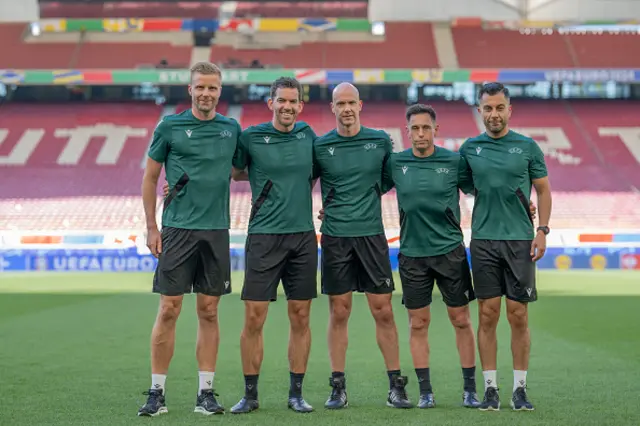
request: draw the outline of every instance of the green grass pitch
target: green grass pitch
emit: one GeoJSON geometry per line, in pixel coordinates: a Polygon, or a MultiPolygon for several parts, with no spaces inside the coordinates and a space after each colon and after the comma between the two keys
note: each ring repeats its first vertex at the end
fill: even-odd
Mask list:
{"type": "MultiPolygon", "coordinates": [[[[639,385],[640,381],[640,273],[584,271],[540,271],[538,277],[540,300],[531,306],[532,354],[528,378],[529,394],[537,409],[533,412],[512,412],[508,406],[513,381],[508,326],[503,312],[499,329],[499,374],[503,411],[485,413],[460,407],[462,379],[453,333],[440,296],[435,296],[430,334],[432,379],[438,407],[432,410],[396,410],[384,406],[388,384],[382,358],[376,344],[373,322],[363,296],[355,296],[347,361],[347,374],[350,408],[330,413],[321,408],[328,395],[330,370],[326,346],[327,300],[322,294],[312,306],[312,351],[305,383],[305,397],[317,410],[304,416],[286,410],[286,399],[289,379],[287,357],[288,327],[284,296],[271,305],[265,331],[265,355],[260,381],[261,409],[248,415],[206,417],[193,413],[197,387],[197,367],[195,359],[196,320],[193,295],[187,298],[178,326],[176,349],[167,380],[167,402],[170,414],[153,419],[136,417],[136,411],[145,398],[141,393],[150,386],[149,340],[159,298],[149,293],[152,277],[147,274],[0,274],[0,425],[140,425],[144,424],[315,425],[426,425],[640,425],[639,385]]],[[[214,386],[227,410],[242,396],[243,386],[238,337],[242,326],[243,307],[238,295],[243,275],[233,275],[234,294],[224,298],[220,305],[221,347],[214,386]]],[[[403,372],[410,377],[409,393],[414,403],[418,395],[408,344],[408,322],[399,293],[395,293],[394,308],[399,329],[403,372]]],[[[478,390],[482,392],[482,375],[478,357],[478,390]]],[[[477,326],[477,305],[472,303],[472,320],[477,326]]]]}

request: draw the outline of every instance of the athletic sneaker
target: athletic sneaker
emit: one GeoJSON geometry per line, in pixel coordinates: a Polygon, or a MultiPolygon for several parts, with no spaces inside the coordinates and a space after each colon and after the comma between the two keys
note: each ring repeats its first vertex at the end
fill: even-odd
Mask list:
{"type": "Polygon", "coordinates": [[[140,408],[138,412],[138,416],[145,416],[154,417],[163,414],[168,413],[168,410],[165,404],[165,397],[163,391],[159,389],[151,389],[143,393],[143,395],[148,395],[147,402],[140,408]]]}
{"type": "Polygon", "coordinates": [[[392,377],[392,386],[388,393],[387,406],[395,408],[413,408],[413,405],[410,401],[407,395],[405,388],[408,382],[408,377],[396,375],[392,377]]]}
{"type": "Polygon", "coordinates": [[[242,414],[251,412],[259,408],[259,403],[257,399],[250,397],[245,396],[235,405],[231,409],[231,414],[242,414]]]}
{"type": "Polygon", "coordinates": [[[225,410],[223,406],[219,404],[216,398],[217,394],[211,389],[201,391],[200,395],[198,395],[196,404],[194,412],[199,413],[206,415],[224,414],[225,410]]]}
{"type": "Polygon", "coordinates": [[[328,399],[325,403],[325,408],[330,409],[339,409],[348,407],[348,402],[346,390],[346,381],[345,377],[330,377],[329,383],[332,388],[332,391],[328,399]]]}
{"type": "Polygon", "coordinates": [[[477,393],[475,392],[464,391],[463,394],[463,406],[469,408],[478,408],[481,404],[477,397],[477,393]]]}
{"type": "Polygon", "coordinates": [[[478,409],[482,411],[500,411],[500,401],[498,391],[498,389],[493,387],[488,387],[485,392],[484,398],[478,409]]]}
{"type": "Polygon", "coordinates": [[[521,411],[533,411],[534,407],[528,399],[525,387],[518,387],[514,392],[510,404],[513,410],[521,411]]]}
{"type": "Polygon", "coordinates": [[[435,404],[434,393],[432,392],[427,392],[422,394],[421,393],[417,407],[421,409],[435,408],[435,404]]]}
{"type": "Polygon", "coordinates": [[[308,413],[313,411],[313,407],[305,401],[303,397],[289,397],[288,402],[288,408],[296,412],[303,413],[308,413]]]}

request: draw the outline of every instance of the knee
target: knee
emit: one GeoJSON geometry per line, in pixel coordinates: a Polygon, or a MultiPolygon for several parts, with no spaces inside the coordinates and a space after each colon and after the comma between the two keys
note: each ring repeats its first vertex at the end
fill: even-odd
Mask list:
{"type": "Polygon", "coordinates": [[[310,308],[310,304],[306,302],[302,303],[298,303],[290,302],[289,309],[289,316],[292,330],[303,330],[309,328],[310,308]]]}
{"type": "Polygon", "coordinates": [[[372,310],[372,314],[375,320],[378,325],[387,326],[391,326],[394,322],[394,317],[391,303],[386,303],[382,305],[373,306],[371,310],[372,310]]]}
{"type": "Polygon", "coordinates": [[[197,311],[198,319],[205,322],[212,323],[216,323],[218,320],[218,314],[217,305],[214,303],[209,303],[198,306],[197,311]]]}
{"type": "Polygon", "coordinates": [[[430,322],[429,316],[415,315],[410,315],[410,320],[409,318],[410,324],[411,332],[427,332],[430,322]]]}
{"type": "Polygon", "coordinates": [[[336,302],[334,301],[331,305],[330,313],[331,315],[331,323],[338,325],[343,325],[347,324],[350,316],[351,310],[351,305],[348,303],[336,302]]]}
{"type": "Polygon", "coordinates": [[[251,333],[259,333],[262,331],[266,316],[266,310],[259,306],[247,305],[246,309],[245,320],[245,330],[251,333]]]}
{"type": "Polygon", "coordinates": [[[528,318],[526,306],[527,305],[521,304],[518,306],[508,308],[507,313],[508,320],[512,328],[517,329],[526,329],[528,326],[528,318]]]}
{"type": "Polygon", "coordinates": [[[466,310],[461,312],[451,313],[449,314],[449,318],[451,323],[455,329],[471,329],[471,322],[469,312],[470,311],[466,310]]]}
{"type": "Polygon", "coordinates": [[[159,322],[166,323],[175,323],[177,320],[181,311],[182,302],[180,299],[164,298],[161,303],[159,310],[158,317],[159,322]]]}
{"type": "Polygon", "coordinates": [[[482,304],[480,307],[480,314],[479,327],[484,330],[491,330],[496,328],[497,326],[500,314],[499,304],[497,308],[491,305],[487,304],[482,304]]]}

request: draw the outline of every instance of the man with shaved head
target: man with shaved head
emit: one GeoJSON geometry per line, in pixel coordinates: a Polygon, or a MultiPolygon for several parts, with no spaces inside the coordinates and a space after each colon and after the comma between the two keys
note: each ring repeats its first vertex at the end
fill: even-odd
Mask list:
{"type": "Polygon", "coordinates": [[[392,308],[391,297],[394,287],[387,240],[384,231],[381,211],[382,177],[384,165],[392,151],[392,140],[385,132],[361,126],[359,115],[363,107],[357,88],[349,83],[341,83],[334,89],[331,107],[336,119],[336,128],[317,139],[314,144],[314,177],[321,179],[324,217],[321,229],[321,282],[322,292],[329,296],[330,318],[328,330],[328,342],[332,371],[330,382],[332,392],[324,407],[338,410],[347,406],[345,367],[348,342],[348,320],[351,312],[353,291],[365,292],[376,326],[376,337],[386,365],[390,387],[386,405],[396,408],[412,408],[405,389],[408,379],[401,375],[397,331],[392,308]]]}

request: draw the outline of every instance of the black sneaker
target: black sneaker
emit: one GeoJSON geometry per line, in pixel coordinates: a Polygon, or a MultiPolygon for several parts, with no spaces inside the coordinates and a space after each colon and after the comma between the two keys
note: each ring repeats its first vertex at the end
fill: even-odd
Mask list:
{"type": "Polygon", "coordinates": [[[217,394],[211,389],[201,391],[200,395],[198,395],[196,404],[194,412],[199,413],[206,415],[224,414],[225,410],[223,406],[219,404],[216,398],[217,394]]]}
{"type": "Polygon", "coordinates": [[[230,410],[232,414],[242,414],[251,412],[257,410],[259,407],[259,403],[257,399],[250,397],[245,396],[235,405],[230,410]]]}
{"type": "Polygon", "coordinates": [[[426,392],[428,393],[421,394],[419,400],[417,407],[421,409],[435,408],[435,401],[433,392],[426,392]]]}
{"type": "Polygon", "coordinates": [[[388,396],[387,402],[387,406],[395,408],[413,408],[413,405],[408,398],[405,388],[408,382],[408,376],[393,376],[392,381],[393,385],[389,391],[388,396]]]}
{"type": "Polygon", "coordinates": [[[296,412],[301,413],[308,413],[313,411],[313,407],[305,401],[303,397],[289,397],[288,402],[288,408],[296,412]]]}
{"type": "Polygon", "coordinates": [[[344,377],[331,377],[329,381],[330,386],[332,387],[332,391],[329,398],[325,403],[325,408],[330,409],[339,409],[348,407],[348,402],[346,390],[346,381],[344,377]]]}
{"type": "Polygon", "coordinates": [[[525,387],[518,387],[514,392],[510,404],[513,410],[522,411],[533,411],[534,407],[528,399],[525,387]]]}
{"type": "Polygon", "coordinates": [[[478,409],[482,411],[500,411],[500,401],[498,392],[498,388],[490,387],[486,389],[483,401],[479,405],[478,409]]]}
{"type": "Polygon", "coordinates": [[[143,416],[154,417],[163,414],[168,413],[168,410],[165,404],[165,397],[162,390],[158,389],[151,389],[143,394],[148,396],[147,402],[139,409],[137,416],[143,416]]]}
{"type": "Polygon", "coordinates": [[[477,397],[477,393],[475,392],[464,391],[463,394],[463,406],[469,408],[478,408],[481,404],[477,397]]]}

